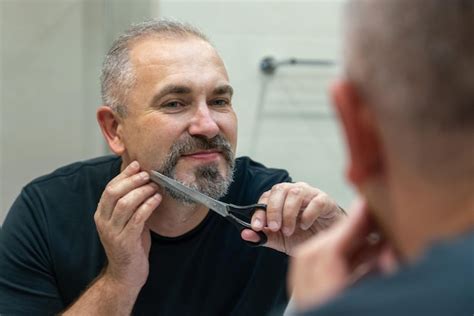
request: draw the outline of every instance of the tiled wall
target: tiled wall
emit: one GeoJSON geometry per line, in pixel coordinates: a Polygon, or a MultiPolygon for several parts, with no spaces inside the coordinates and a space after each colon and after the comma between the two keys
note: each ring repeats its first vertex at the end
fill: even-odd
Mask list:
{"type": "Polygon", "coordinates": [[[264,76],[259,69],[259,64],[264,56],[273,56],[279,60],[294,57],[306,59],[319,59],[339,61],[340,39],[340,17],[343,1],[336,0],[280,1],[189,1],[161,0],[155,3],[155,16],[171,17],[190,22],[200,27],[211,39],[220,52],[227,66],[232,84],[235,90],[234,105],[239,117],[239,137],[238,154],[249,155],[269,166],[287,168],[296,181],[305,181],[322,189],[332,195],[344,206],[349,206],[353,194],[344,177],[345,156],[342,138],[327,96],[328,85],[337,73],[337,67],[288,66],[278,69],[273,76],[264,76]],[[264,114],[258,115],[261,110],[264,114]]]}

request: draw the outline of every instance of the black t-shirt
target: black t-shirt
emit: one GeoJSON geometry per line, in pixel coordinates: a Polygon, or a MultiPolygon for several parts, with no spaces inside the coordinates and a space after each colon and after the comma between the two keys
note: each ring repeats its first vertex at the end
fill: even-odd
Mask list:
{"type": "Polygon", "coordinates": [[[424,316],[469,316],[474,315],[474,231],[454,240],[440,243],[432,247],[418,263],[401,268],[396,274],[388,277],[375,277],[366,280],[346,291],[336,299],[318,309],[300,314],[300,316],[337,316],[342,315],[387,316],[399,316],[403,315],[424,316]]]}
{"type": "MultiPolygon", "coordinates": [[[[57,313],[73,302],[99,274],[105,263],[106,257],[98,236],[93,218],[100,197],[107,183],[119,173],[121,162],[120,157],[108,156],[73,164],[59,169],[49,175],[36,179],[24,188],[7,215],[0,236],[0,314],[19,314],[40,315],[57,313]]],[[[135,315],[262,315],[287,302],[285,287],[287,255],[264,247],[253,248],[248,246],[242,241],[236,227],[212,211],[207,216],[195,229],[177,238],[167,238],[153,233],[150,255],[150,272],[149,277],[136,302],[134,309],[135,315]]],[[[246,157],[237,158],[234,181],[223,201],[243,205],[255,203],[264,191],[268,190],[276,183],[291,181],[286,171],[266,168],[246,157]]]]}

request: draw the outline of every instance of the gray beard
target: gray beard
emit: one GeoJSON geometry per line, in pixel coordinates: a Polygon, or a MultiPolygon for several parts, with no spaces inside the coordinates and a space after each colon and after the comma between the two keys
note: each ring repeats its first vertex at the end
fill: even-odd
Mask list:
{"type": "MultiPolygon", "coordinates": [[[[224,137],[218,135],[212,139],[208,139],[203,137],[191,136],[183,140],[176,142],[172,147],[168,156],[162,166],[158,171],[163,174],[179,182],[188,187],[196,190],[215,199],[223,197],[227,192],[229,187],[233,180],[234,168],[235,164],[234,157],[230,144],[224,137]],[[217,162],[198,167],[195,171],[195,181],[190,183],[186,183],[176,178],[176,166],[181,155],[197,150],[205,150],[209,149],[215,149],[220,150],[227,163],[226,177],[220,174],[217,162]]],[[[192,205],[197,203],[181,193],[165,187],[167,194],[175,200],[183,204],[192,205]]]]}
{"type": "MultiPolygon", "coordinates": [[[[177,180],[188,187],[196,190],[206,195],[215,199],[218,199],[222,197],[226,194],[233,179],[233,169],[228,170],[228,174],[225,178],[221,175],[216,164],[201,166],[196,169],[195,175],[196,181],[191,183],[187,183],[177,180]]],[[[185,204],[196,204],[196,202],[185,195],[181,193],[168,188],[166,188],[167,193],[174,199],[179,202],[185,204]]]]}

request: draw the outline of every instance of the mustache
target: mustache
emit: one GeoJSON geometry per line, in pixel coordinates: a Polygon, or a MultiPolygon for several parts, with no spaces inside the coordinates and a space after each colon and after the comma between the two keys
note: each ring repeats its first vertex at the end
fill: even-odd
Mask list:
{"type": "Polygon", "coordinates": [[[230,166],[234,166],[234,153],[230,143],[223,135],[217,135],[213,138],[209,139],[204,136],[194,136],[188,135],[174,143],[171,148],[168,156],[163,167],[162,173],[168,176],[172,176],[173,170],[177,163],[180,156],[201,150],[216,150],[222,153],[224,159],[228,162],[230,166]]]}
{"type": "Polygon", "coordinates": [[[217,135],[210,139],[203,136],[188,136],[182,140],[179,141],[174,144],[171,149],[171,152],[179,156],[191,153],[200,150],[216,150],[220,151],[225,154],[230,154],[230,158],[234,157],[233,156],[233,152],[230,143],[227,139],[221,135],[217,135]]]}

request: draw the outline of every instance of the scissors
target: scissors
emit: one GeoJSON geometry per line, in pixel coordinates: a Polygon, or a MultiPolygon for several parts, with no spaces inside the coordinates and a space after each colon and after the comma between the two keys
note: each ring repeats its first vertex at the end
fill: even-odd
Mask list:
{"type": "MultiPolygon", "coordinates": [[[[152,170],[150,172],[150,179],[154,182],[160,185],[183,194],[192,200],[205,206],[222,216],[233,224],[241,231],[244,229],[252,229],[250,224],[251,218],[255,211],[258,209],[266,210],[267,204],[254,204],[243,206],[239,206],[222,202],[214,199],[202,193],[188,187],[156,171],[152,170]]],[[[261,239],[257,242],[244,241],[251,246],[261,246],[267,242],[267,236],[262,232],[256,232],[261,239]]]]}

